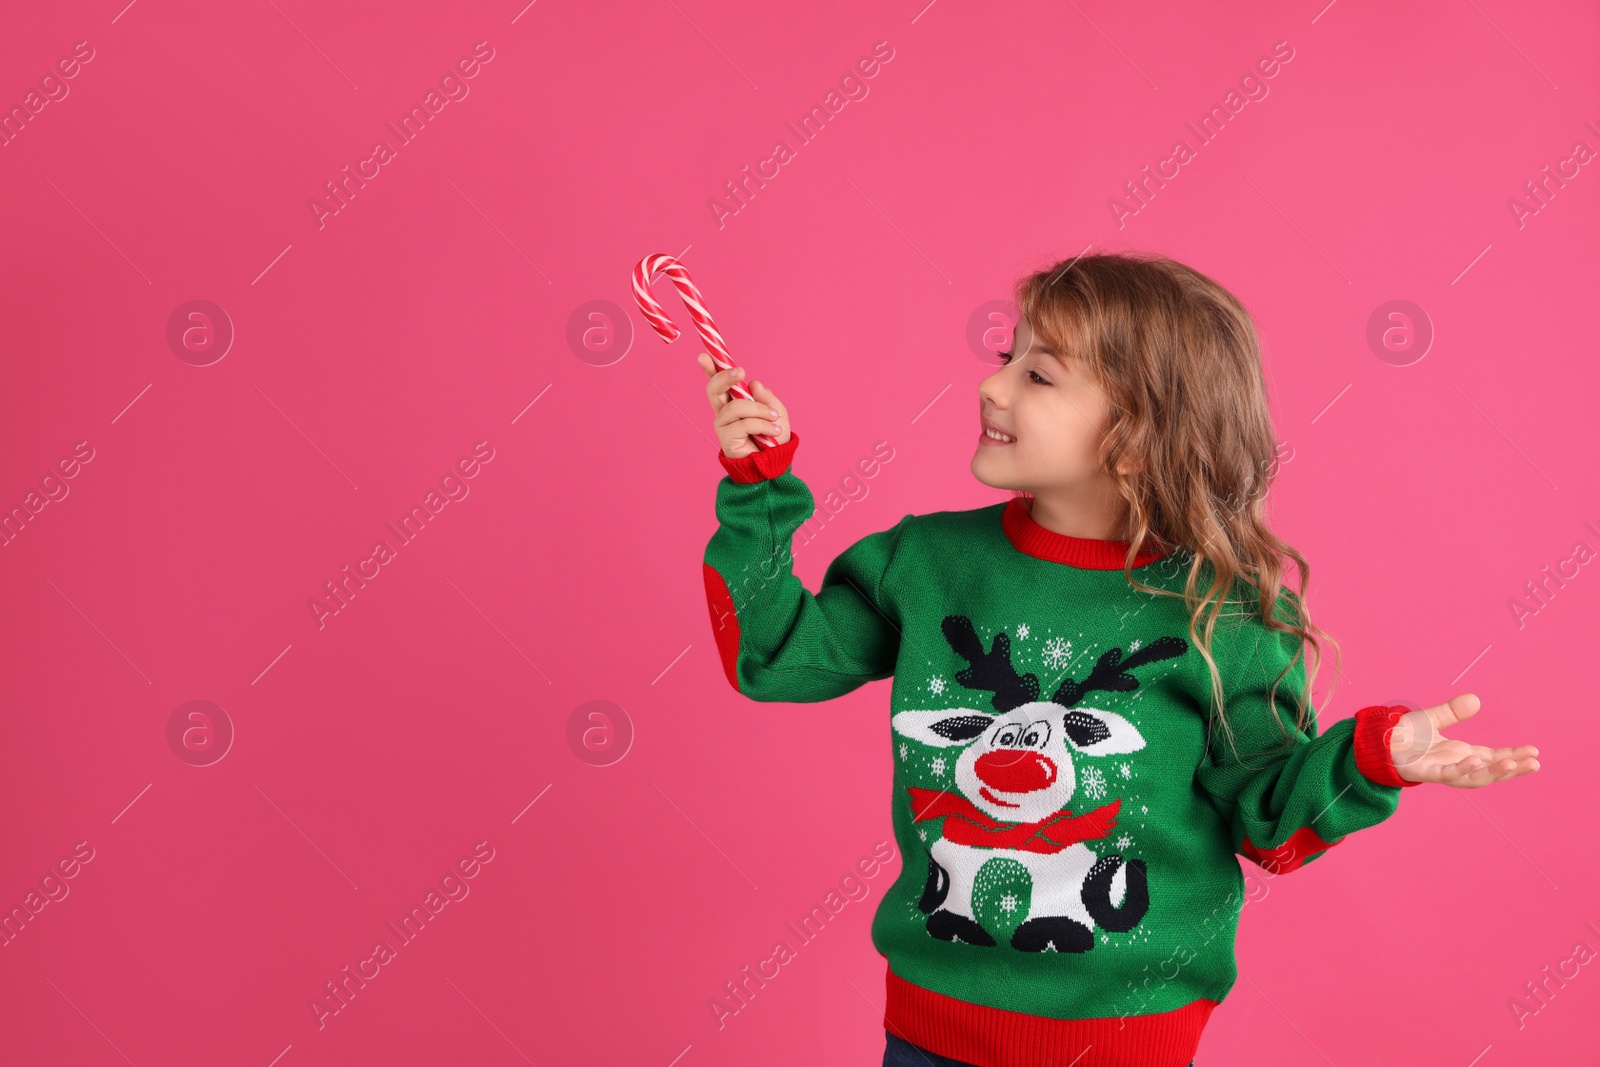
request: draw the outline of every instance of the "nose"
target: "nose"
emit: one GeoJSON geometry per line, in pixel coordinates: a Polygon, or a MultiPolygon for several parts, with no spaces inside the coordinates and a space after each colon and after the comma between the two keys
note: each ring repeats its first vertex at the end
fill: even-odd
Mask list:
{"type": "Polygon", "coordinates": [[[1048,787],[1056,781],[1057,769],[1055,762],[1035,751],[1026,749],[997,749],[984,754],[976,761],[975,770],[981,780],[987,785],[998,791],[1016,794],[1040,790],[1048,787]]]}
{"type": "Polygon", "coordinates": [[[978,389],[981,409],[986,405],[992,407],[999,407],[1002,399],[1002,377],[1005,367],[1001,366],[996,368],[994,372],[979,383],[978,389]]]}

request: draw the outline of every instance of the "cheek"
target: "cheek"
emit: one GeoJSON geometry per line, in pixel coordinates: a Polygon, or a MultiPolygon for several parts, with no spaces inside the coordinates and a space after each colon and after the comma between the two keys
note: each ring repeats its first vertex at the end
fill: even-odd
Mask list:
{"type": "Polygon", "coordinates": [[[1062,397],[1053,402],[1034,404],[1025,423],[1019,422],[1019,439],[1026,433],[1027,451],[1030,456],[1049,463],[1084,469],[1094,464],[1099,444],[1099,436],[1091,420],[1095,412],[1080,407],[1081,403],[1062,397]]]}
{"type": "Polygon", "coordinates": [[[1064,435],[1069,436],[1076,442],[1085,443],[1092,447],[1098,444],[1109,411],[1102,397],[1090,391],[1082,391],[1075,395],[1064,395],[1058,418],[1064,435]]]}

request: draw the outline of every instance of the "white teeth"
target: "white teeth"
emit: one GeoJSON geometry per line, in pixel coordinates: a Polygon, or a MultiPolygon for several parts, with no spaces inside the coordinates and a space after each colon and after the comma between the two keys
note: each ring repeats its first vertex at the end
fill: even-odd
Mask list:
{"type": "Polygon", "coordinates": [[[1007,443],[1014,442],[1015,438],[1011,437],[992,429],[985,428],[985,433],[989,438],[1007,443]]]}

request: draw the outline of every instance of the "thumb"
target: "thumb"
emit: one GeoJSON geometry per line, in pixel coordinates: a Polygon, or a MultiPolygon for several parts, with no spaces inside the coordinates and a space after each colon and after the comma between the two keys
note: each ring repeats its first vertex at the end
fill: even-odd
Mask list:
{"type": "Polygon", "coordinates": [[[1443,704],[1428,709],[1429,719],[1435,727],[1442,729],[1472,717],[1481,709],[1481,702],[1475,694],[1468,693],[1455,696],[1443,704]]]}

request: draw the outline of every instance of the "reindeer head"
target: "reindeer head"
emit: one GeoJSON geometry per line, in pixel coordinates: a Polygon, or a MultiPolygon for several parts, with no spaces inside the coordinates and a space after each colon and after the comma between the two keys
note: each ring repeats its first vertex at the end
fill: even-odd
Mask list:
{"type": "Polygon", "coordinates": [[[1138,688],[1133,669],[1182,654],[1189,646],[1180,638],[1162,637],[1125,658],[1120,648],[1107,650],[1082,682],[1065,678],[1048,700],[1039,699],[1039,683],[1035,674],[1018,675],[1011,662],[1009,635],[999,632],[986,653],[968,617],[952,615],[943,619],[942,630],[950,646],[970,664],[954,676],[965,687],[993,692],[994,714],[971,709],[909,710],[891,716],[892,730],[908,738],[939,747],[965,746],[956,763],[955,782],[962,795],[994,818],[1009,822],[1033,822],[1061,810],[1077,791],[1073,753],[1100,757],[1142,749],[1145,740],[1133,724],[1117,713],[1075,706],[1089,691],[1127,692],[1138,688]]]}

